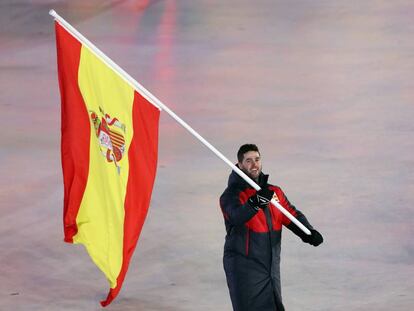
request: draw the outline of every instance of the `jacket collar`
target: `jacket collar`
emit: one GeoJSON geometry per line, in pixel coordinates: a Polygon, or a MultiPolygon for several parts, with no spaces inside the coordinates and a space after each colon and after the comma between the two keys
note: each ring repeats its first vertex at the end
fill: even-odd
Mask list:
{"type": "MultiPolygon", "coordinates": [[[[233,170],[229,176],[228,183],[228,187],[234,187],[243,189],[248,188],[252,188],[247,182],[234,171],[233,170]]],[[[259,186],[268,184],[267,183],[267,182],[269,175],[265,174],[262,171],[259,176],[259,180],[258,182],[259,186]]],[[[237,164],[235,166],[239,167],[237,164]]]]}

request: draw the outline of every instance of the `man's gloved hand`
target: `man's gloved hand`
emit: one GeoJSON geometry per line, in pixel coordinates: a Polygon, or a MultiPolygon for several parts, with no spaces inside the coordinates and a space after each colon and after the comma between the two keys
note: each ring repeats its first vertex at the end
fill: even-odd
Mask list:
{"type": "Polygon", "coordinates": [[[249,197],[248,201],[249,205],[253,207],[254,209],[258,210],[264,207],[266,207],[272,198],[274,194],[274,192],[266,187],[267,188],[263,188],[250,197],[249,197]]]}
{"type": "Polygon", "coordinates": [[[303,242],[308,243],[316,247],[323,243],[323,238],[321,234],[316,230],[312,229],[310,229],[311,233],[311,235],[305,235],[303,239],[302,238],[303,242]]]}

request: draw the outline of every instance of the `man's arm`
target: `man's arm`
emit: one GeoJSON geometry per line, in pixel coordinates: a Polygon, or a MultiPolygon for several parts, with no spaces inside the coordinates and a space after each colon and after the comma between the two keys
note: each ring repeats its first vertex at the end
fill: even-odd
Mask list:
{"type": "Polygon", "coordinates": [[[241,225],[245,223],[253,217],[258,211],[258,209],[254,207],[248,202],[242,205],[239,198],[239,194],[233,191],[226,190],[220,198],[220,205],[224,216],[226,220],[228,220],[231,224],[236,226],[241,225]]]}
{"type": "Polygon", "coordinates": [[[282,206],[283,206],[297,219],[307,228],[311,231],[311,235],[308,235],[301,230],[297,225],[290,221],[287,217],[283,215],[283,219],[282,221],[285,226],[294,233],[301,238],[303,242],[316,246],[320,245],[323,241],[322,235],[316,230],[312,226],[308,221],[304,214],[291,204],[284,193],[279,187],[275,187],[274,191],[277,195],[282,206]]]}

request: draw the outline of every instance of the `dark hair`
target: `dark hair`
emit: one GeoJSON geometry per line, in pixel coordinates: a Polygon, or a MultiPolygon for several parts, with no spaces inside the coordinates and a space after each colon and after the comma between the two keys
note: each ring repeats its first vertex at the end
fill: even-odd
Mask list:
{"type": "Polygon", "coordinates": [[[259,153],[260,156],[260,152],[258,148],[255,144],[243,144],[239,149],[237,153],[238,162],[240,163],[242,162],[244,158],[244,154],[250,151],[255,151],[259,153]]]}

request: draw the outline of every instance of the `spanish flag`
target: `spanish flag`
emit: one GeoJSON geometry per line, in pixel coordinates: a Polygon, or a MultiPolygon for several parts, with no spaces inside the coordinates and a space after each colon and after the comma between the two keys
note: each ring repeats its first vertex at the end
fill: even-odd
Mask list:
{"type": "Polygon", "coordinates": [[[61,129],[62,135],[61,150],[64,186],[64,240],[69,243],[83,244],[93,261],[108,279],[110,290],[106,300],[101,302],[102,306],[108,305],[119,293],[127,271],[130,260],[137,243],[148,210],[157,167],[159,109],[153,105],[139,93],[90,49],[73,36],[70,32],[59,23],[55,22],[59,84],[61,96],[61,129]]]}

